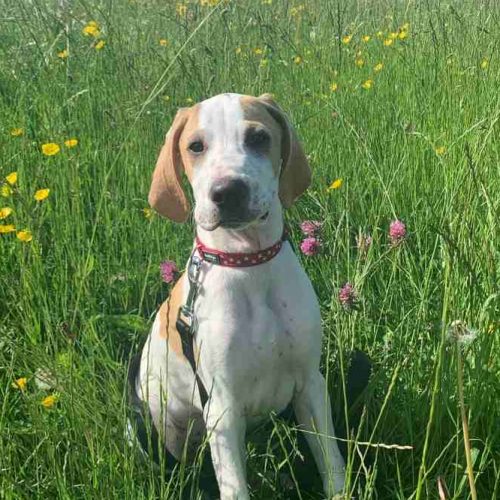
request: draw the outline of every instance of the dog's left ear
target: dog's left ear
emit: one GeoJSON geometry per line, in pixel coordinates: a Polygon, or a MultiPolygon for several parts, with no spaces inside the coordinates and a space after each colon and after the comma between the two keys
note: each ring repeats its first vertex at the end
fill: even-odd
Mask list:
{"type": "Polygon", "coordinates": [[[278,123],[282,130],[282,143],[281,154],[282,162],[279,186],[279,194],[281,202],[285,208],[290,207],[294,202],[309,186],[311,182],[311,171],[309,163],[306,157],[301,144],[295,131],[291,125],[287,116],[274,100],[270,94],[264,94],[257,99],[265,105],[267,110],[278,123]]]}

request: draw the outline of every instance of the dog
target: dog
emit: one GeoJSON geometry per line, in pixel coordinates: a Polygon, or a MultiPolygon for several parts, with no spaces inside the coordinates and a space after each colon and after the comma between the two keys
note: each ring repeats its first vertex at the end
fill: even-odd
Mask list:
{"type": "Polygon", "coordinates": [[[161,215],[179,223],[185,222],[192,211],[181,178],[185,174],[193,190],[196,239],[187,268],[189,273],[196,262],[196,278],[185,272],[176,283],[167,301],[160,307],[140,357],[140,364],[132,381],[139,399],[148,406],[155,429],[169,453],[177,460],[195,451],[204,438],[208,441],[221,499],[250,499],[246,477],[245,432],[291,404],[297,421],[304,433],[320,475],[325,496],[330,498],[344,489],[345,465],[336,441],[327,386],[319,368],[322,345],[322,329],[319,305],[312,285],[287,239],[282,213],[310,186],[311,170],[302,146],[287,116],[269,93],[259,97],[236,94],[220,94],[177,112],[154,169],[149,196],[150,205],[161,215]],[[187,341],[178,325],[187,303],[192,310],[191,340],[187,341]]]}

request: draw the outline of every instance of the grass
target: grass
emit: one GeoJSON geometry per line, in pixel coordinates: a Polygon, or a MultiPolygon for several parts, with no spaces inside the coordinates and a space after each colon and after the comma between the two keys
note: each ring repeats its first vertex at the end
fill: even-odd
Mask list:
{"type": "MultiPolygon", "coordinates": [[[[452,498],[470,498],[470,461],[478,499],[498,498],[500,487],[500,363],[500,151],[499,36],[500,10],[495,2],[464,0],[414,2],[392,1],[329,2],[325,0],[225,2],[213,7],[189,1],[186,14],[173,1],[21,1],[4,4],[0,18],[0,179],[16,170],[18,179],[10,196],[0,198],[1,206],[15,209],[2,223],[32,231],[32,241],[21,242],[15,232],[0,235],[0,396],[0,498],[179,498],[187,468],[165,479],[125,443],[126,402],[125,385],[127,361],[147,332],[156,308],[169,291],[159,278],[158,262],[171,258],[184,265],[194,229],[144,215],[150,176],[161,143],[177,108],[227,90],[256,95],[271,91],[292,119],[312,160],[314,185],[286,215],[296,244],[300,242],[299,222],[304,219],[325,220],[322,255],[312,258],[300,257],[320,298],[325,326],[324,370],[339,396],[336,407],[341,415],[347,355],[355,347],[368,353],[375,364],[357,440],[395,447],[372,446],[373,462],[359,480],[356,445],[350,442],[349,485],[360,498],[403,499],[438,498],[438,477],[452,498]],[[349,280],[358,293],[358,309],[346,312],[338,302],[338,288],[349,280]],[[392,248],[387,233],[391,219],[403,219],[409,232],[403,244],[392,248]],[[459,319],[467,336],[473,330],[473,343],[448,339],[451,323],[459,319]],[[371,234],[374,241],[365,257],[356,249],[355,236],[361,231],[371,234]],[[50,372],[52,389],[40,389],[34,382],[39,369],[50,372]],[[62,146],[58,155],[43,156],[40,145],[53,142],[62,146]],[[93,19],[99,24],[100,36],[85,36],[81,30],[93,19]],[[55,392],[58,398],[51,410],[43,407],[40,400],[55,392]],[[34,191],[49,187],[49,198],[37,203],[34,191]],[[11,386],[20,376],[28,379],[24,391],[11,386]],[[327,187],[336,178],[344,179],[341,188],[328,192],[327,187]],[[62,144],[70,137],[80,141],[71,149],[62,144]],[[104,48],[95,49],[96,40],[105,40],[104,48]],[[23,129],[18,137],[10,135],[13,128],[23,129]],[[398,34],[389,46],[390,32],[398,34]]],[[[254,498],[278,498],[276,477],[282,465],[273,452],[250,449],[249,467],[254,498]]]]}

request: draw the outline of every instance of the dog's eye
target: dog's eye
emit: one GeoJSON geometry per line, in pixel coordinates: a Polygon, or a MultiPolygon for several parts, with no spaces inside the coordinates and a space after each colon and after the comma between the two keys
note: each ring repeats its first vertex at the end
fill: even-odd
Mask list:
{"type": "Polygon", "coordinates": [[[202,153],[205,150],[204,145],[202,141],[194,141],[189,144],[188,149],[192,152],[196,154],[202,153]]]}
{"type": "Polygon", "coordinates": [[[245,145],[253,149],[258,149],[262,150],[268,147],[270,142],[270,137],[267,131],[260,129],[248,129],[245,136],[245,145]]]}

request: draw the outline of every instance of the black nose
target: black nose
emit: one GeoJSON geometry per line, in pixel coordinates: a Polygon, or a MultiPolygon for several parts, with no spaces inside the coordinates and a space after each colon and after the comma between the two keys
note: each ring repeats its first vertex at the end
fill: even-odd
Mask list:
{"type": "Polygon", "coordinates": [[[219,180],[212,186],[210,194],[212,200],[218,207],[221,211],[232,213],[239,212],[246,209],[249,199],[249,189],[247,184],[242,180],[229,177],[226,177],[219,180]]]}

